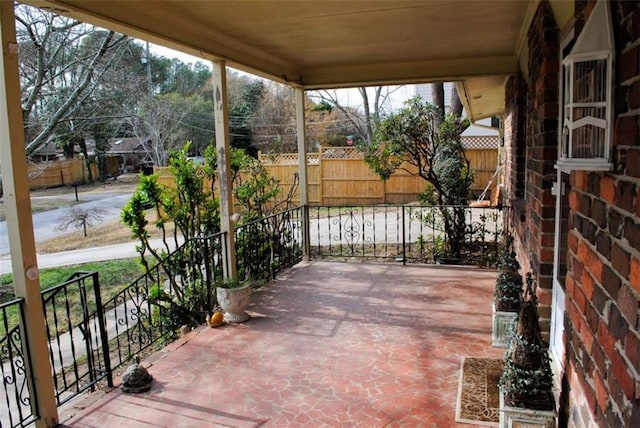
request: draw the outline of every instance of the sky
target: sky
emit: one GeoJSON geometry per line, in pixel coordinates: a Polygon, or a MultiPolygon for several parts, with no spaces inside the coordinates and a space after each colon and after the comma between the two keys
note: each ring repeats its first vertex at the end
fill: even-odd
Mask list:
{"type": "MultiPolygon", "coordinates": [[[[153,54],[173,58],[177,58],[186,63],[192,63],[199,62],[207,63],[207,61],[200,58],[158,45],[150,44],[150,50],[153,54]]],[[[396,109],[401,107],[404,101],[415,95],[415,85],[404,85],[393,92],[390,98],[390,109],[396,109]]],[[[340,89],[336,91],[340,104],[357,108],[362,106],[362,99],[357,89],[340,89]]],[[[259,77],[249,74],[249,75],[257,78],[259,77]]],[[[242,72],[234,69],[235,71],[242,72]]]]}

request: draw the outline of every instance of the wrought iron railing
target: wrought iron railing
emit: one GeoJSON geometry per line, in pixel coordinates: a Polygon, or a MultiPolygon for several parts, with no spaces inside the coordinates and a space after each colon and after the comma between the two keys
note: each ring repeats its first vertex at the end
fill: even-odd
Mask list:
{"type": "Polygon", "coordinates": [[[302,260],[302,215],[303,211],[301,207],[292,209],[268,216],[239,226],[235,228],[235,239],[236,243],[238,275],[241,280],[264,282],[274,279],[276,274],[283,269],[290,267],[302,260]]]}
{"type": "Polygon", "coordinates": [[[25,426],[35,421],[38,417],[35,413],[36,406],[36,397],[32,397],[29,390],[29,383],[33,376],[29,369],[31,365],[28,360],[30,355],[27,337],[22,330],[22,320],[24,319],[23,306],[24,298],[19,298],[0,304],[0,373],[2,377],[0,384],[0,398],[3,402],[1,407],[6,407],[9,412],[0,414],[0,427],[14,427],[25,426]]]}
{"type": "Polygon", "coordinates": [[[205,237],[195,238],[183,244],[162,260],[150,268],[148,272],[121,290],[103,304],[107,329],[112,351],[110,356],[113,369],[122,365],[134,356],[160,342],[164,343],[172,338],[178,328],[183,324],[203,323],[206,315],[215,305],[215,283],[222,279],[223,265],[224,261],[222,255],[223,233],[205,237]]]}
{"type": "Polygon", "coordinates": [[[503,226],[503,212],[506,208],[478,208],[465,206],[453,207],[416,206],[412,205],[399,206],[390,205],[385,206],[331,207],[309,207],[310,240],[311,256],[315,258],[360,258],[390,260],[402,262],[473,264],[483,266],[493,266],[497,259],[498,245],[503,226]],[[458,237],[460,246],[458,257],[453,261],[449,246],[451,237],[444,225],[444,218],[447,214],[451,218],[456,215],[465,219],[464,226],[458,237]]]}
{"type": "Polygon", "coordinates": [[[89,389],[93,390],[99,382],[105,380],[110,386],[112,383],[110,365],[107,356],[109,351],[103,316],[99,282],[97,272],[76,272],[65,282],[42,292],[46,332],[49,345],[49,355],[58,405],[65,403],[79,394],[89,389]]]}
{"type": "MultiPolygon", "coordinates": [[[[62,404],[79,393],[95,387],[100,382],[112,383],[111,372],[143,351],[170,339],[182,322],[202,322],[215,303],[215,284],[222,280],[224,233],[192,239],[149,268],[147,273],[121,289],[107,301],[102,303],[97,273],[78,272],[66,282],[43,292],[50,361],[54,370],[57,403],[62,404]]],[[[351,258],[356,257],[412,262],[446,263],[448,235],[443,225],[443,215],[460,215],[465,218],[459,264],[493,265],[497,258],[504,208],[397,206],[355,207],[299,207],[238,226],[235,230],[238,272],[241,280],[266,281],[274,278],[278,272],[299,262],[303,251],[303,224],[309,224],[309,239],[313,257],[351,258]]],[[[2,426],[22,426],[38,418],[31,410],[36,397],[29,397],[27,365],[25,361],[29,354],[21,327],[22,299],[0,305],[0,350],[2,357],[3,397],[11,411],[0,419],[2,426]]]]}

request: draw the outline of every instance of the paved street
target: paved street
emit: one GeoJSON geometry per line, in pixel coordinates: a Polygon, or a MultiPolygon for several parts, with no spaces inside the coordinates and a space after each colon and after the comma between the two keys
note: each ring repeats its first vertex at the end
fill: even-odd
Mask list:
{"type": "MultiPolygon", "coordinates": [[[[38,265],[39,269],[92,262],[137,257],[138,254],[135,248],[137,244],[135,241],[130,243],[116,244],[106,246],[47,254],[38,255],[38,265]]],[[[10,256],[7,254],[0,257],[0,274],[12,273],[11,261],[10,256]]],[[[151,240],[155,248],[161,246],[161,240],[151,240]]]]}
{"type": "MultiPolygon", "coordinates": [[[[130,193],[123,194],[117,193],[101,193],[99,194],[82,194],[80,200],[87,201],[74,205],[43,212],[33,214],[34,236],[36,242],[41,242],[71,231],[62,231],[58,229],[60,223],[60,219],[65,217],[70,212],[72,208],[80,208],[84,209],[99,208],[105,211],[102,216],[102,222],[109,222],[119,219],[121,210],[131,197],[130,193]]],[[[0,255],[4,255],[9,253],[9,241],[6,221],[0,221],[0,255]]],[[[75,198],[75,195],[57,195],[55,196],[47,196],[42,198],[75,198]]]]}
{"type": "MultiPolygon", "coordinates": [[[[87,191],[82,191],[78,194],[80,203],[33,214],[34,239],[36,243],[42,242],[73,231],[73,227],[65,231],[59,229],[60,220],[69,214],[72,208],[86,209],[99,208],[103,210],[101,222],[106,223],[119,219],[122,208],[131,197],[132,191],[124,191],[107,186],[97,187],[89,187],[87,191]]],[[[38,268],[42,268],[112,259],[136,257],[135,242],[125,244],[118,244],[107,247],[68,251],[52,254],[38,255],[38,268]]],[[[7,221],[0,221],[0,275],[12,272],[9,244],[8,227],[7,221]]],[[[66,192],[53,195],[32,195],[32,201],[49,199],[74,201],[76,197],[73,189],[69,188],[66,192]]],[[[5,200],[0,200],[1,205],[5,200]]]]}

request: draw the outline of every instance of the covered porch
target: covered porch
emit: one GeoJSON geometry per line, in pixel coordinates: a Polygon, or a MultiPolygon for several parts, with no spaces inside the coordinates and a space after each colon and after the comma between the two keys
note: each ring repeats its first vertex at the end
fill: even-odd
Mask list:
{"type": "Polygon", "coordinates": [[[395,426],[455,426],[456,401],[461,357],[501,358],[504,350],[491,347],[491,306],[496,271],[475,268],[373,263],[369,264],[313,261],[300,263],[254,293],[249,311],[252,317],[247,323],[213,328],[203,326],[142,361],[155,378],[150,392],[136,395],[126,394],[117,389],[99,397],[74,401],[60,409],[61,423],[66,427],[145,426],[197,427],[202,426],[355,426],[372,427],[395,426]]]}

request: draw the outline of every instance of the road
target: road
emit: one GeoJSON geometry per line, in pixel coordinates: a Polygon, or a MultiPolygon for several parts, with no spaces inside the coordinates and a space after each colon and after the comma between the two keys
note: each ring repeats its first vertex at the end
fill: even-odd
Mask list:
{"type": "MultiPolygon", "coordinates": [[[[60,220],[69,214],[72,208],[90,209],[98,208],[104,211],[99,222],[106,223],[119,219],[122,208],[131,197],[131,192],[88,192],[80,194],[80,201],[84,201],[77,204],[33,214],[34,239],[36,243],[45,241],[69,232],[58,229],[60,220]]],[[[136,257],[135,243],[110,245],[111,248],[97,248],[63,252],[55,254],[38,255],[38,267],[42,268],[112,259],[136,257]]],[[[8,225],[6,221],[0,221],[0,275],[12,272],[8,232],[8,225]]],[[[49,196],[36,196],[32,199],[40,198],[45,199],[75,199],[75,194],[68,194],[49,196]]]]}
{"type": "MultiPolygon", "coordinates": [[[[68,215],[73,208],[89,209],[96,208],[104,210],[101,222],[110,222],[119,219],[122,208],[128,201],[131,197],[131,193],[89,193],[81,195],[81,200],[87,201],[74,205],[43,212],[32,214],[35,243],[47,240],[68,232],[59,230],[58,227],[61,219],[68,215]]],[[[7,230],[8,225],[6,221],[0,221],[0,255],[4,255],[9,253],[9,242],[7,230]]],[[[56,196],[46,196],[41,198],[76,198],[72,195],[58,195],[56,196]]]]}

